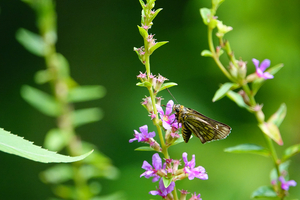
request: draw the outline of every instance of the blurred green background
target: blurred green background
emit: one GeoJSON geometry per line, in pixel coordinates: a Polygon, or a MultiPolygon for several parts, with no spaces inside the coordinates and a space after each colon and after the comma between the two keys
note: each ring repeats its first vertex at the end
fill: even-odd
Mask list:
{"type": "MultiPolygon", "coordinates": [[[[112,159],[115,166],[119,167],[121,174],[117,181],[101,180],[103,195],[122,190],[128,199],[134,200],[143,199],[161,199],[148,194],[149,190],[154,190],[157,184],[139,176],[144,172],[141,168],[143,160],[151,161],[152,152],[136,152],[132,150],[141,145],[137,143],[128,144],[128,140],[133,137],[133,130],[147,123],[150,131],[155,130],[145,110],[140,104],[148,90],[136,86],[136,77],[144,68],[132,48],[142,46],[142,40],[136,25],[140,24],[141,9],[138,0],[123,0],[105,1],[93,0],[85,1],[57,0],[58,36],[57,50],[67,58],[70,64],[72,77],[82,85],[91,85],[100,84],[106,87],[108,93],[102,100],[85,103],[76,104],[76,108],[99,106],[105,111],[104,119],[99,122],[81,127],[77,131],[82,139],[94,143],[101,151],[112,159]]],[[[250,194],[260,186],[269,184],[269,172],[273,168],[271,159],[255,155],[223,153],[224,148],[243,143],[254,143],[265,146],[264,140],[253,116],[225,98],[213,104],[211,100],[220,83],[227,81],[210,58],[200,57],[200,51],[208,48],[206,35],[207,31],[199,14],[199,8],[211,6],[210,0],[187,0],[169,1],[157,0],[155,8],[164,8],[154,21],[154,25],[150,32],[154,34],[158,41],[170,41],[151,56],[151,69],[154,75],[160,73],[171,81],[179,84],[170,90],[180,104],[193,108],[210,117],[230,125],[233,129],[229,137],[225,140],[202,145],[197,138],[193,138],[189,143],[170,148],[171,157],[179,159],[183,152],[187,152],[190,158],[195,153],[197,165],[205,166],[209,176],[208,180],[185,180],[177,183],[177,189],[187,189],[191,192],[201,193],[201,197],[206,200],[241,200],[250,199],[250,194]]],[[[226,35],[230,41],[236,57],[248,61],[248,70],[251,74],[255,69],[250,59],[270,59],[272,64],[284,63],[285,67],[272,80],[268,80],[257,95],[257,102],[265,104],[263,109],[267,118],[276,111],[282,102],[287,103],[288,113],[280,128],[285,146],[276,146],[280,155],[289,146],[300,142],[299,108],[300,88],[300,38],[300,17],[299,13],[300,1],[291,1],[227,0],[221,6],[217,15],[225,24],[233,27],[233,31],[226,35]]],[[[45,68],[43,59],[30,54],[15,40],[15,32],[22,27],[37,33],[35,22],[35,14],[25,3],[14,0],[0,0],[0,64],[1,68],[0,87],[1,94],[0,113],[0,126],[31,141],[43,146],[44,134],[55,125],[55,120],[40,113],[20,98],[20,87],[25,84],[36,86],[32,77],[36,71],[45,68]]],[[[50,187],[40,182],[38,174],[50,166],[31,161],[1,152],[0,189],[0,199],[8,200],[23,199],[46,199],[52,195],[50,187]]],[[[299,171],[300,155],[291,158],[290,177],[300,183],[299,171]]],[[[300,197],[299,186],[290,189],[290,199],[300,197]]],[[[161,93],[166,102],[172,97],[165,91],[161,93]]],[[[49,91],[48,86],[37,86],[45,91],[49,91]]]]}

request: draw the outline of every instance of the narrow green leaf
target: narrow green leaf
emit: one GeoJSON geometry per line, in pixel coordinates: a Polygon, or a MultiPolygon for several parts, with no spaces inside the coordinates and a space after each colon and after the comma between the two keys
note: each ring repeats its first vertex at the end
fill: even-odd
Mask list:
{"type": "Polygon", "coordinates": [[[276,193],[271,186],[263,186],[259,187],[256,191],[253,192],[251,197],[254,198],[262,198],[273,197],[277,197],[277,194],[276,193]]]}
{"type": "Polygon", "coordinates": [[[59,129],[52,129],[46,134],[44,144],[45,148],[49,149],[49,150],[58,152],[59,151],[63,149],[68,143],[68,138],[65,137],[69,134],[65,134],[59,129]]]}
{"type": "Polygon", "coordinates": [[[38,56],[44,56],[46,52],[46,46],[41,36],[30,31],[22,28],[20,28],[16,33],[16,39],[29,51],[33,54],[37,55],[38,56]]]}
{"type": "Polygon", "coordinates": [[[47,70],[41,70],[37,71],[34,77],[36,83],[39,84],[43,84],[53,79],[53,75],[50,71],[46,69],[47,70]]]}
{"type": "Polygon", "coordinates": [[[211,10],[207,8],[201,8],[200,11],[201,16],[203,20],[204,24],[208,25],[209,21],[209,18],[211,14],[211,10]]]}
{"type": "Polygon", "coordinates": [[[106,88],[100,85],[94,85],[92,86],[78,86],[70,90],[69,93],[68,100],[71,102],[80,102],[92,100],[99,99],[106,95],[106,88]]]}
{"type": "Polygon", "coordinates": [[[40,174],[40,177],[43,182],[49,184],[60,184],[70,180],[72,180],[74,171],[72,166],[67,164],[57,164],[47,169],[40,174]]]}
{"type": "Polygon", "coordinates": [[[152,86],[153,85],[149,82],[145,81],[146,82],[139,82],[135,85],[142,87],[147,87],[147,88],[152,86]]]}
{"type": "Polygon", "coordinates": [[[165,177],[163,177],[163,181],[165,188],[170,187],[168,186],[172,183],[172,179],[165,177]]]}
{"type": "Polygon", "coordinates": [[[245,108],[249,110],[249,106],[245,103],[243,97],[239,94],[233,91],[228,91],[226,94],[229,98],[235,102],[238,106],[245,108]]]}
{"type": "Polygon", "coordinates": [[[85,108],[87,109],[82,109],[73,111],[73,125],[76,127],[89,123],[95,122],[100,120],[103,118],[103,114],[104,115],[102,110],[98,108],[85,108]]]}
{"type": "Polygon", "coordinates": [[[184,140],[181,134],[181,137],[176,140],[171,146],[177,145],[178,144],[184,142],[184,140]]]}
{"type": "Polygon", "coordinates": [[[161,87],[159,91],[161,91],[167,88],[168,88],[178,85],[177,83],[171,82],[166,82],[168,83],[164,83],[161,87]]]}
{"type": "Polygon", "coordinates": [[[61,162],[65,163],[78,161],[83,159],[89,155],[93,152],[93,150],[83,155],[74,157],[67,156],[59,154],[55,152],[49,151],[33,144],[33,142],[31,142],[9,132],[4,130],[5,129],[0,128],[0,150],[4,152],[16,155],[35,161],[45,163],[59,163],[61,162]]]}
{"type": "Polygon", "coordinates": [[[268,72],[273,75],[275,75],[284,65],[281,63],[276,65],[272,67],[271,67],[267,70],[265,71],[268,72]]]}
{"type": "Polygon", "coordinates": [[[283,160],[286,160],[295,155],[299,153],[300,153],[300,144],[296,144],[296,145],[291,146],[286,149],[283,156],[283,160]]]}
{"type": "Polygon", "coordinates": [[[201,56],[208,57],[212,57],[213,56],[211,52],[212,51],[207,50],[203,50],[201,53],[201,56]]]}
{"type": "Polygon", "coordinates": [[[280,126],[286,115],[287,109],[286,104],[284,103],[282,103],[279,108],[268,120],[268,122],[270,122],[274,124],[278,127],[280,126]]]}
{"type": "Polygon", "coordinates": [[[30,86],[26,85],[23,85],[21,89],[21,96],[31,105],[41,112],[46,115],[55,117],[60,115],[59,114],[61,113],[61,109],[57,102],[53,97],[46,93],[30,86]]]}
{"type": "Polygon", "coordinates": [[[136,148],[135,151],[156,151],[154,149],[149,146],[143,146],[136,148]]]}
{"type": "Polygon", "coordinates": [[[222,85],[221,86],[216,92],[214,96],[212,101],[214,102],[218,100],[219,100],[224,97],[229,90],[230,90],[233,85],[236,85],[233,83],[228,82],[226,83],[225,83],[222,85]]]}
{"type": "Polygon", "coordinates": [[[151,21],[153,21],[160,11],[164,9],[160,8],[159,9],[158,8],[152,16],[150,20],[151,21]]]}
{"type": "Polygon", "coordinates": [[[144,9],[145,5],[144,1],[143,0],[139,0],[140,3],[143,9],[144,9]]]}
{"type": "Polygon", "coordinates": [[[150,48],[150,52],[151,54],[157,49],[167,43],[168,43],[168,41],[164,41],[162,42],[158,42],[153,46],[150,48]]]}
{"type": "Polygon", "coordinates": [[[148,35],[147,31],[143,28],[139,26],[138,27],[140,34],[143,38],[147,38],[148,36],[148,35]]]}
{"type": "Polygon", "coordinates": [[[256,154],[264,156],[269,156],[270,154],[270,152],[266,149],[258,145],[252,144],[241,144],[236,146],[227,148],[224,150],[225,152],[236,153],[249,153],[256,154]]]}
{"type": "Polygon", "coordinates": [[[282,145],[283,145],[283,142],[281,137],[280,132],[277,126],[271,122],[266,122],[262,124],[257,125],[259,126],[259,127],[262,131],[264,133],[276,142],[277,144],[282,145]]]}
{"type": "Polygon", "coordinates": [[[265,79],[261,78],[257,78],[252,82],[251,86],[252,88],[252,93],[255,95],[258,91],[262,85],[265,81],[265,79]]]}

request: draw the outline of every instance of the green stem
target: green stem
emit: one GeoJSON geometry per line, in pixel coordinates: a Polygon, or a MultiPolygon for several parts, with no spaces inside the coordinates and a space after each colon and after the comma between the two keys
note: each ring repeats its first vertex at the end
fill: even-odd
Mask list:
{"type": "Polygon", "coordinates": [[[209,48],[212,54],[212,57],[216,63],[219,68],[223,73],[230,81],[235,82],[235,81],[229,73],[225,68],[220,61],[218,56],[215,50],[214,43],[213,45],[212,33],[213,29],[208,26],[208,42],[209,48]]]}

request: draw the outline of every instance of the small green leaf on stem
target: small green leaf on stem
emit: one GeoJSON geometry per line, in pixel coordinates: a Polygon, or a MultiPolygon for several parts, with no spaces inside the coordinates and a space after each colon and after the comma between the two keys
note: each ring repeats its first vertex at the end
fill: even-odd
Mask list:
{"type": "Polygon", "coordinates": [[[46,115],[56,117],[57,115],[58,117],[61,112],[61,108],[57,102],[53,97],[46,93],[30,86],[26,85],[23,85],[21,89],[21,96],[30,104],[34,107],[41,112],[46,115]]]}
{"type": "Polygon", "coordinates": [[[162,9],[163,8],[158,8],[160,9],[157,9],[150,19],[150,21],[153,21],[157,15],[162,9]]]}
{"type": "Polygon", "coordinates": [[[154,149],[149,146],[143,146],[136,148],[135,151],[156,151],[154,149]]]}
{"type": "Polygon", "coordinates": [[[213,56],[211,52],[212,51],[207,50],[203,50],[201,53],[201,56],[208,57],[212,57],[213,56]]]}
{"type": "Polygon", "coordinates": [[[253,198],[262,198],[273,197],[277,197],[277,194],[276,193],[271,186],[263,186],[259,187],[256,191],[254,191],[251,196],[253,198]]]}
{"type": "Polygon", "coordinates": [[[178,85],[177,83],[171,82],[166,82],[168,83],[164,83],[159,90],[160,91],[164,90],[164,89],[172,87],[178,85]]]}
{"type": "Polygon", "coordinates": [[[265,71],[268,72],[272,75],[275,75],[284,65],[281,63],[276,65],[272,67],[271,67],[267,70],[265,71]]]}
{"type": "Polygon", "coordinates": [[[225,152],[236,153],[249,153],[256,154],[264,156],[269,156],[270,154],[270,152],[266,149],[258,145],[252,144],[241,144],[236,146],[227,148],[224,150],[225,152]]]}
{"type": "Polygon", "coordinates": [[[163,181],[165,188],[170,187],[168,186],[172,183],[172,179],[171,178],[163,177],[163,181]]]}
{"type": "Polygon", "coordinates": [[[235,102],[238,106],[245,108],[249,110],[250,109],[249,107],[244,101],[243,97],[239,94],[233,91],[228,91],[226,94],[228,97],[229,98],[235,102]]]}
{"type": "Polygon", "coordinates": [[[165,42],[159,42],[155,44],[155,45],[150,48],[150,52],[151,54],[157,49],[167,43],[169,42],[167,41],[163,41],[165,42]]]}
{"type": "Polygon", "coordinates": [[[69,140],[69,138],[67,138],[68,134],[63,132],[63,130],[59,129],[51,129],[46,135],[44,143],[45,148],[46,148],[52,151],[56,151],[56,152],[61,150],[68,144],[69,140]]]}
{"type": "Polygon", "coordinates": [[[210,20],[211,10],[207,8],[201,8],[200,11],[201,16],[203,20],[204,24],[208,25],[208,24],[210,20]]]}
{"type": "Polygon", "coordinates": [[[106,90],[103,86],[99,85],[87,85],[85,86],[78,86],[73,88],[69,91],[68,98],[69,102],[80,102],[93,100],[102,98],[106,94],[106,90]]]}
{"type": "Polygon", "coordinates": [[[38,56],[44,56],[46,52],[46,45],[42,37],[39,35],[28,30],[21,28],[16,32],[16,39],[29,51],[33,54],[37,55],[38,56]]]}
{"type": "Polygon", "coordinates": [[[140,34],[143,38],[147,38],[148,36],[148,35],[147,31],[143,28],[139,26],[138,27],[140,34]]]}
{"type": "Polygon", "coordinates": [[[266,122],[262,123],[258,125],[259,127],[262,131],[264,133],[269,137],[275,141],[278,145],[283,145],[283,142],[281,137],[280,132],[278,128],[274,123],[270,122],[266,122]]]}
{"type": "Polygon", "coordinates": [[[283,160],[286,160],[295,155],[299,153],[300,153],[300,144],[296,144],[296,145],[291,146],[286,149],[284,153],[283,160]]]}
{"type": "Polygon", "coordinates": [[[53,79],[54,77],[52,73],[47,69],[45,70],[41,70],[37,71],[34,77],[36,83],[39,84],[43,84],[53,79]]]}
{"type": "Polygon", "coordinates": [[[139,82],[135,85],[142,87],[147,87],[148,88],[152,86],[152,84],[150,82],[146,81],[144,82],[139,82]]]}
{"type": "Polygon", "coordinates": [[[100,120],[102,119],[104,114],[102,110],[99,108],[84,108],[86,109],[82,109],[73,111],[72,116],[73,125],[76,127],[89,123],[95,122],[100,120]]]}
{"type": "Polygon", "coordinates": [[[278,127],[280,126],[286,115],[287,109],[286,104],[284,103],[282,103],[278,110],[268,119],[268,122],[270,122],[274,124],[278,127]]]}
{"type": "Polygon", "coordinates": [[[222,85],[221,86],[216,92],[214,96],[212,101],[214,102],[221,99],[222,98],[226,95],[226,94],[235,84],[230,82],[226,82],[228,83],[225,83],[222,85]]]}

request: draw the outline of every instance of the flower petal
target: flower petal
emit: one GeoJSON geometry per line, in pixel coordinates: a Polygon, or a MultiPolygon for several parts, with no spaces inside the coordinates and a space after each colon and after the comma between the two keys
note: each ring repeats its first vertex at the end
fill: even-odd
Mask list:
{"type": "Polygon", "coordinates": [[[173,109],[174,102],[172,100],[168,101],[168,102],[166,106],[166,115],[170,115],[172,113],[173,109]]]}
{"type": "Polygon", "coordinates": [[[263,60],[260,66],[260,68],[263,72],[264,71],[270,66],[270,60],[268,59],[264,59],[266,60],[263,60]]]}
{"type": "Polygon", "coordinates": [[[253,58],[252,61],[256,68],[257,70],[259,67],[259,61],[257,59],[253,58]]]}
{"type": "Polygon", "coordinates": [[[160,170],[162,167],[162,161],[158,153],[155,153],[152,157],[152,163],[153,167],[157,170],[160,170]]]}
{"type": "Polygon", "coordinates": [[[147,135],[148,131],[148,126],[146,125],[142,126],[139,128],[139,129],[143,135],[144,134],[146,133],[147,135]]]}

